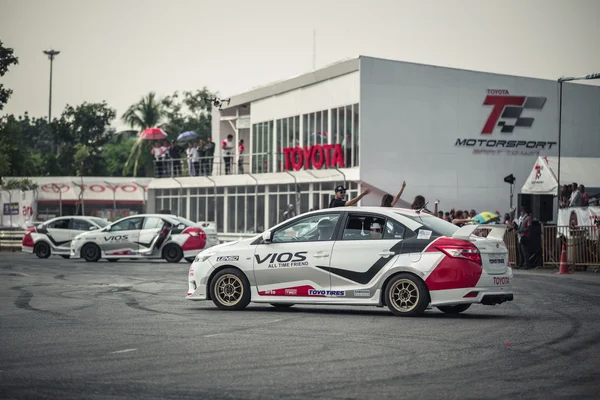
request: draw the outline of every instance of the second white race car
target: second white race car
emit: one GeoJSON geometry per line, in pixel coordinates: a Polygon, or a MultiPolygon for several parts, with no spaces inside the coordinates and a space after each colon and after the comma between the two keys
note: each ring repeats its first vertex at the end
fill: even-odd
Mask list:
{"type": "Polygon", "coordinates": [[[217,307],[226,310],[242,310],[251,302],[272,304],[277,307],[289,307],[295,304],[386,306],[396,315],[405,316],[419,315],[432,306],[452,314],[463,312],[473,304],[493,305],[513,300],[513,273],[508,264],[508,251],[503,241],[505,225],[468,225],[460,228],[435,216],[410,210],[374,207],[341,207],[306,213],[284,222],[253,238],[223,244],[201,252],[189,268],[187,300],[212,300],[217,307]],[[490,230],[486,237],[474,234],[477,228],[490,230]]]}
{"type": "Polygon", "coordinates": [[[177,263],[184,257],[189,263],[203,250],[218,244],[216,235],[208,235],[201,225],[177,216],[161,214],[145,214],[127,217],[119,220],[101,229],[80,234],[71,242],[70,251],[70,258],[82,258],[89,262],[95,262],[102,258],[112,261],[135,258],[162,259],[172,263],[177,263]]]}

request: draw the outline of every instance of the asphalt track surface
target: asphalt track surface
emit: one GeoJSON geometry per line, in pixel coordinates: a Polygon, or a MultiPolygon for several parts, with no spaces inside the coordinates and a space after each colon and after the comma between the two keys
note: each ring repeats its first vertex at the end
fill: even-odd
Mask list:
{"type": "Polygon", "coordinates": [[[211,303],[186,301],[188,264],[134,261],[89,263],[55,257],[44,260],[22,253],[0,253],[0,398],[113,399],[122,398],[161,399],[348,399],[426,399],[557,398],[574,399],[597,398],[600,390],[600,274],[558,276],[547,273],[516,272],[516,301],[498,306],[474,306],[461,316],[448,316],[435,309],[421,318],[395,318],[387,309],[362,307],[298,306],[282,311],[269,306],[253,305],[243,312],[221,312],[211,303]]]}

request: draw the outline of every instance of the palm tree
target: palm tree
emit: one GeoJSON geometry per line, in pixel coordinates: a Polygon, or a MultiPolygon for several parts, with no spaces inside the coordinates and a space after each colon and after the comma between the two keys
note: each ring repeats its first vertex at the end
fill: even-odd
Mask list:
{"type": "MultiPolygon", "coordinates": [[[[127,123],[133,128],[138,128],[141,133],[146,128],[156,127],[160,127],[160,123],[164,115],[165,111],[163,104],[157,98],[155,92],[151,92],[138,102],[130,106],[122,116],[123,121],[127,123]]],[[[129,157],[125,165],[124,175],[129,168],[132,158],[134,161],[133,176],[137,175],[138,166],[144,147],[144,141],[138,137],[132,149],[129,157]]],[[[143,157],[144,159],[149,157],[143,157]]]]}

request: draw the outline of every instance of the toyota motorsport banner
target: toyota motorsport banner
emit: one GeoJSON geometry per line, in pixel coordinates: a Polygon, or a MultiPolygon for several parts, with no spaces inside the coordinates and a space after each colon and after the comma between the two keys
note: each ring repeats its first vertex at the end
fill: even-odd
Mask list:
{"type": "Polygon", "coordinates": [[[0,203],[2,206],[2,211],[0,224],[0,228],[16,228],[25,229],[28,223],[32,222],[35,214],[34,210],[35,204],[35,195],[34,191],[23,192],[19,190],[5,191],[4,190],[0,192],[0,203]]]}
{"type": "Polygon", "coordinates": [[[595,240],[598,238],[598,234],[600,227],[600,207],[575,207],[571,208],[565,208],[559,210],[558,220],[559,234],[569,237],[572,237],[577,230],[571,228],[575,227],[581,227],[583,232],[590,232],[588,239],[595,240]]]}

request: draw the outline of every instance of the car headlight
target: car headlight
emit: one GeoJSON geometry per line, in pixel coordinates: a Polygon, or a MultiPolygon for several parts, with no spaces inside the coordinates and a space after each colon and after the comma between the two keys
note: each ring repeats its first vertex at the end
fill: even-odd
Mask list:
{"type": "Polygon", "coordinates": [[[217,251],[203,251],[197,255],[194,261],[195,262],[203,262],[210,258],[218,253],[217,251]]]}

